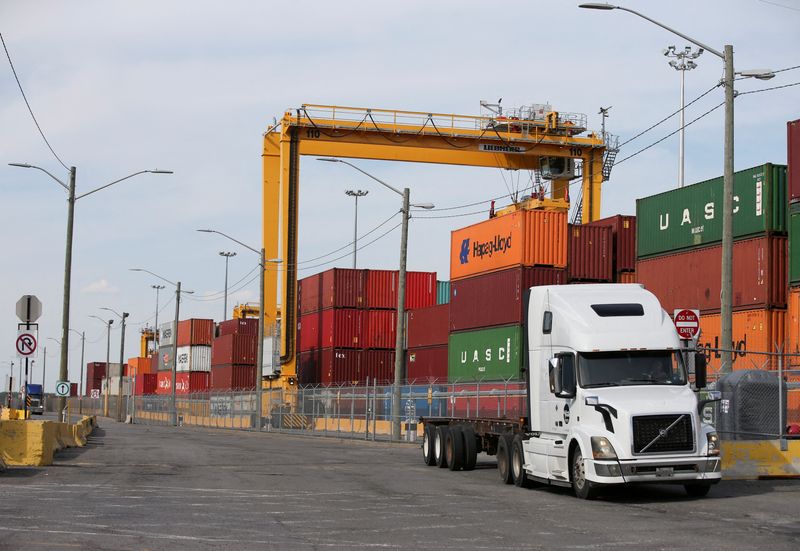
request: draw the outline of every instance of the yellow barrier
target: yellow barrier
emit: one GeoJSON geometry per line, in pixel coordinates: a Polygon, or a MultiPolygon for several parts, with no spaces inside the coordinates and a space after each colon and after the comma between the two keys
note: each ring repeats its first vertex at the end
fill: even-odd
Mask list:
{"type": "Polygon", "coordinates": [[[789,440],[786,451],[781,451],[780,441],[774,440],[764,440],[760,441],[723,441],[721,448],[723,478],[734,479],[754,479],[776,477],[800,477],[800,440],[789,440]]]}
{"type": "MultiPolygon", "coordinates": [[[[0,408],[0,420],[16,420],[25,418],[25,411],[21,410],[6,408],[0,408]]],[[[30,411],[28,411],[28,417],[30,417],[30,411]]]]}
{"type": "Polygon", "coordinates": [[[52,464],[55,452],[66,447],[81,447],[85,445],[87,436],[91,433],[96,425],[96,419],[92,417],[85,417],[75,424],[71,424],[48,421],[14,420],[0,420],[0,462],[14,466],[44,466],[52,464]]]}

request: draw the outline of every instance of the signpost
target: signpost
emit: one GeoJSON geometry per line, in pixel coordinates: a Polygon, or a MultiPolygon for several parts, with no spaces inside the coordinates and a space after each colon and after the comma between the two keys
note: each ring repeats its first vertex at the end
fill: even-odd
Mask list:
{"type": "Polygon", "coordinates": [[[690,340],[699,334],[699,324],[700,314],[699,310],[687,309],[676,309],[674,312],[674,318],[673,318],[676,329],[681,339],[690,340]]]}
{"type": "Polygon", "coordinates": [[[27,419],[27,389],[29,369],[29,358],[33,356],[36,352],[38,342],[37,333],[38,326],[35,323],[42,314],[42,302],[34,295],[24,295],[16,302],[16,314],[22,323],[18,327],[18,334],[15,345],[16,350],[19,357],[25,359],[25,376],[23,382],[23,404],[24,418],[27,419]]]}
{"type": "Polygon", "coordinates": [[[57,381],[55,388],[55,392],[56,396],[61,397],[68,397],[70,393],[70,381],[57,381]]]}

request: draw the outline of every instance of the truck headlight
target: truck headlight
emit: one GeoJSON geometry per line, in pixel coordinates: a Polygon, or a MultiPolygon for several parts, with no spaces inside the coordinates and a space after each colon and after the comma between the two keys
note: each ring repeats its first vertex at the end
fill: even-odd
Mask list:
{"type": "Polygon", "coordinates": [[[707,443],[708,455],[720,455],[720,444],[718,434],[715,432],[711,432],[707,434],[707,443]]]}
{"type": "Polygon", "coordinates": [[[604,437],[591,437],[591,443],[593,458],[596,459],[617,459],[617,455],[611,443],[604,437]]]}

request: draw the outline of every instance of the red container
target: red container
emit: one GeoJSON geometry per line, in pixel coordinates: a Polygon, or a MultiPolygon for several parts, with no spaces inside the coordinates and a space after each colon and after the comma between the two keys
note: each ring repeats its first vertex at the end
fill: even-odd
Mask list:
{"type": "Polygon", "coordinates": [[[523,302],[526,290],[532,286],[566,284],[566,270],[558,268],[544,267],[515,267],[504,270],[458,280],[451,281],[449,327],[450,331],[456,331],[504,325],[521,324],[525,319],[523,302]]]}
{"type": "Polygon", "coordinates": [[[361,384],[369,383],[371,385],[377,381],[377,385],[382,385],[391,384],[394,380],[394,374],[395,350],[365,350],[363,354],[361,370],[361,384]]]}
{"type": "Polygon", "coordinates": [[[635,271],[636,257],[636,217],[627,215],[616,215],[611,217],[591,222],[587,225],[592,226],[611,227],[612,235],[612,247],[613,271],[616,272],[635,271]]]}
{"type": "MultiPolygon", "coordinates": [[[[636,276],[639,282],[655,294],[668,314],[679,308],[695,308],[707,313],[719,312],[720,306],[721,260],[721,244],[692,250],[677,254],[645,259],[638,262],[636,276]]],[[[733,242],[733,282],[732,305],[735,310],[782,308],[787,304],[787,238],[779,236],[766,236],[733,242]]]]}
{"type": "Polygon", "coordinates": [[[223,336],[232,334],[258,336],[258,318],[244,318],[240,319],[233,319],[220,322],[217,328],[217,336],[223,336]]]}
{"type": "MultiPolygon", "coordinates": [[[[176,394],[181,395],[193,393],[203,393],[208,392],[209,388],[210,376],[210,372],[178,372],[176,375],[175,383],[176,394]]],[[[156,394],[166,395],[171,394],[172,382],[172,373],[168,371],[157,372],[157,383],[156,394]]]]}
{"type": "Polygon", "coordinates": [[[101,380],[105,377],[106,371],[106,362],[89,362],[86,366],[86,378],[87,382],[90,381],[101,380]]]}
{"type": "Polygon", "coordinates": [[[94,390],[98,390],[98,391],[102,390],[102,385],[103,379],[101,378],[99,379],[87,379],[85,386],[85,392],[84,396],[91,396],[91,391],[94,390]]]}
{"type": "Polygon", "coordinates": [[[214,339],[212,347],[211,366],[231,364],[238,364],[242,365],[246,364],[255,365],[256,361],[258,342],[258,336],[234,334],[229,334],[214,339]]]}
{"type": "Polygon", "coordinates": [[[77,397],[79,394],[78,383],[71,383],[70,386],[70,397],[77,397]]]}
{"type": "Polygon", "coordinates": [[[446,343],[442,346],[438,346],[419,348],[409,348],[407,352],[406,367],[406,378],[409,384],[423,384],[432,383],[437,381],[446,383],[448,376],[448,347],[446,343]]]}
{"type": "Polygon", "coordinates": [[[299,351],[305,351],[314,349],[333,348],[356,348],[361,347],[362,341],[363,311],[354,309],[328,309],[323,311],[306,314],[300,317],[300,321],[297,328],[298,332],[299,351]]]}
{"type": "Polygon", "coordinates": [[[140,395],[155,394],[156,392],[158,381],[157,383],[158,373],[144,373],[146,374],[137,375],[135,379],[135,386],[134,391],[135,395],[140,395]]]}
{"type": "Polygon", "coordinates": [[[453,392],[456,396],[456,400],[448,405],[448,415],[453,417],[470,418],[504,418],[516,420],[527,415],[525,387],[523,382],[511,382],[507,384],[501,383],[483,383],[453,384],[446,387],[449,392],[453,392]],[[515,391],[516,396],[509,396],[507,391],[515,391]],[[476,392],[480,392],[480,396],[475,396],[476,392]]]}
{"type": "Polygon", "coordinates": [[[218,365],[211,368],[210,381],[210,388],[213,390],[251,390],[255,388],[256,384],[255,379],[256,369],[255,365],[229,365],[218,365]]]}
{"type": "Polygon", "coordinates": [[[444,345],[447,345],[449,336],[449,303],[420,309],[409,310],[407,314],[406,332],[407,336],[407,349],[444,345]]]}
{"type": "Polygon", "coordinates": [[[308,277],[298,281],[298,298],[300,315],[318,311],[329,308],[363,308],[366,302],[365,293],[367,270],[335,268],[308,277]]]}
{"type": "Polygon", "coordinates": [[[607,226],[575,225],[569,224],[568,229],[568,273],[569,281],[582,281],[611,282],[613,278],[612,247],[612,228],[607,226]]]}
{"type": "Polygon", "coordinates": [[[299,384],[308,385],[323,384],[327,385],[346,384],[361,384],[361,367],[364,351],[347,349],[329,349],[314,350],[301,353],[298,357],[297,374],[299,384]]]}
{"type": "MultiPolygon", "coordinates": [[[[397,309],[398,279],[399,275],[398,271],[384,270],[368,270],[366,281],[366,307],[370,309],[397,309]]],[[[406,272],[406,287],[405,308],[409,309],[436,305],[436,272],[406,272]]]]}
{"type": "Polygon", "coordinates": [[[787,159],[788,165],[787,174],[790,202],[795,202],[800,201],[800,119],[787,123],[787,159]]]}
{"type": "Polygon", "coordinates": [[[373,349],[394,349],[396,345],[396,336],[397,318],[395,310],[369,310],[364,312],[365,324],[363,335],[363,344],[364,348],[373,349]]]}
{"type": "Polygon", "coordinates": [[[178,322],[177,346],[212,345],[214,330],[214,321],[210,319],[189,319],[178,322]]]}

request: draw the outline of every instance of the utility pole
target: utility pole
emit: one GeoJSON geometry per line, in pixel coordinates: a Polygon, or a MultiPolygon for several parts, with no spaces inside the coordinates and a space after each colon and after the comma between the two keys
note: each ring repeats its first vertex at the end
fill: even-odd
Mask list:
{"type": "Polygon", "coordinates": [[[107,325],[107,350],[105,370],[105,382],[106,380],[105,389],[104,412],[104,416],[108,416],[109,385],[110,365],[110,330],[113,323],[113,319],[109,319],[107,325]]]}
{"type": "Polygon", "coordinates": [[[230,258],[236,256],[236,252],[227,252],[223,251],[218,253],[225,258],[225,271],[224,294],[224,306],[223,321],[227,319],[227,312],[228,284],[228,266],[230,258]]]}
{"type": "Polygon", "coordinates": [[[685,119],[684,111],[685,101],[685,72],[694,69],[698,66],[693,60],[697,58],[704,52],[704,48],[699,48],[693,52],[691,46],[687,46],[681,51],[677,51],[673,44],[663,51],[664,56],[675,58],[668,63],[671,67],[680,72],[680,90],[679,155],[679,187],[684,187],[685,143],[684,133],[685,119]]]}
{"type": "Polygon", "coordinates": [[[172,426],[178,426],[178,419],[176,401],[177,356],[178,329],[180,305],[181,287],[181,282],[177,280],[176,287],[175,303],[176,302],[173,332],[173,347],[171,373],[171,398],[172,426]]]}
{"type": "MultiPolygon", "coordinates": [[[[62,313],[62,335],[60,351],[59,381],[68,381],[68,357],[71,277],[73,238],[75,196],[76,176],[76,167],[72,166],[70,169],[68,195],[68,215],[66,235],[66,245],[63,302],[62,313]]],[[[66,406],[66,397],[59,397],[57,401],[58,416],[59,422],[65,422],[64,413],[66,406]]]]}
{"type": "Polygon", "coordinates": [[[166,287],[163,285],[151,285],[151,289],[152,288],[156,290],[156,307],[155,311],[154,332],[154,338],[153,342],[154,348],[154,354],[158,355],[157,354],[159,339],[158,312],[159,313],[159,291],[166,287]]]}
{"type": "Polygon", "coordinates": [[[121,333],[120,356],[120,370],[118,382],[118,389],[116,413],[117,421],[122,422],[123,421],[122,414],[122,392],[123,386],[124,364],[124,354],[125,338],[126,318],[130,315],[127,312],[123,312],[121,318],[121,333]]]}
{"type": "Polygon", "coordinates": [[[355,201],[354,231],[353,250],[353,269],[356,269],[357,255],[357,245],[358,235],[357,231],[358,223],[358,201],[359,197],[367,196],[368,191],[358,190],[345,190],[346,195],[354,197],[355,201]]]}

